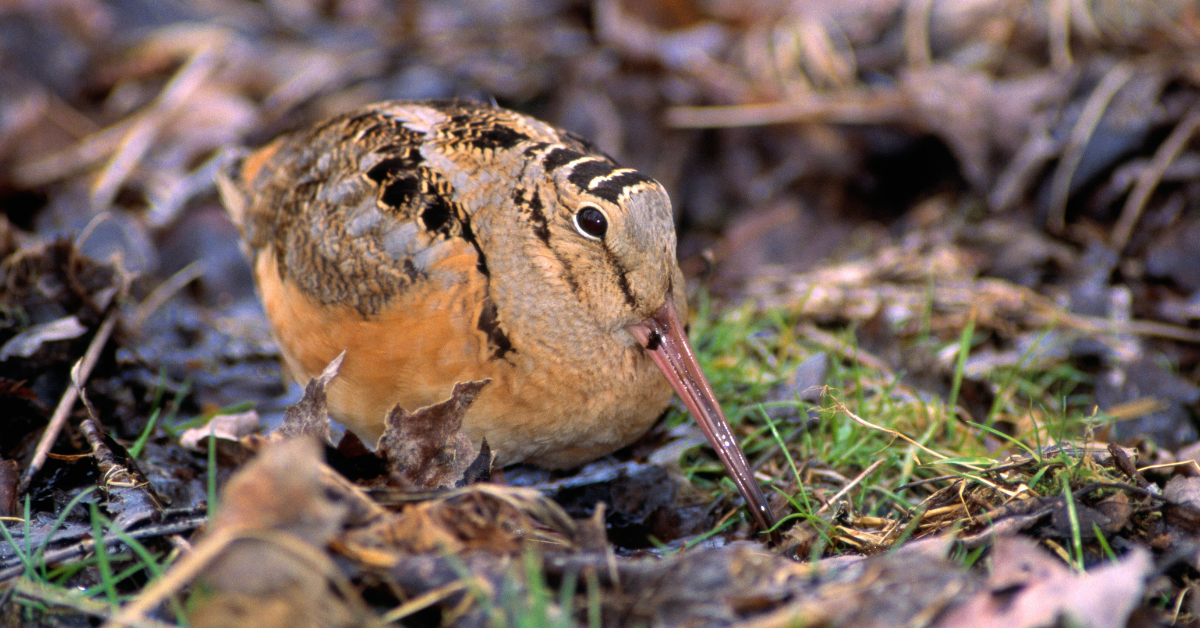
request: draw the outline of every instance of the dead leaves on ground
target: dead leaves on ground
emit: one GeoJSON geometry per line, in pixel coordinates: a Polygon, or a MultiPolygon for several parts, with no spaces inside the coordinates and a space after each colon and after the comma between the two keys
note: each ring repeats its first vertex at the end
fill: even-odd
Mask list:
{"type": "Polygon", "coordinates": [[[990,554],[992,568],[982,588],[959,606],[948,611],[936,625],[946,628],[1020,628],[1052,625],[1061,622],[1098,628],[1123,628],[1127,623],[1153,571],[1149,552],[1142,548],[1134,548],[1119,562],[1101,565],[1086,573],[1072,571],[1055,558],[1028,541],[1014,538],[997,541],[990,554]]]}
{"type": "Polygon", "coordinates": [[[413,499],[395,512],[386,510],[322,462],[317,441],[305,435],[270,443],[256,459],[232,477],[222,494],[220,509],[205,536],[168,576],[147,590],[111,621],[114,626],[135,622],[186,585],[197,584],[190,619],[194,626],[354,626],[380,623],[362,600],[360,589],[366,579],[397,594],[404,588],[388,574],[411,554],[454,555],[480,551],[495,555],[511,554],[531,543],[563,547],[572,547],[577,526],[556,504],[531,489],[478,485],[413,499]],[[350,575],[335,561],[339,558],[354,562],[350,575]]]}
{"type": "MultiPolygon", "coordinates": [[[[903,625],[1036,627],[1064,619],[1093,627],[1121,626],[1142,601],[1152,569],[1148,551],[1131,545],[1122,559],[1102,565],[1101,540],[1123,541],[1134,534],[1163,550],[1199,533],[1190,478],[1175,478],[1162,496],[1117,481],[1135,470],[1136,450],[1057,446],[965,474],[924,500],[909,521],[860,517],[845,509],[834,513],[823,533],[806,523],[792,528],[782,553],[805,556],[819,540],[869,557],[844,556],[806,564],[752,545],[697,549],[669,558],[631,561],[615,558],[600,516],[577,522],[538,490],[481,483],[447,491],[414,490],[411,475],[388,474],[397,487],[363,491],[320,462],[314,436],[328,434],[322,392],[336,374],[336,360],[288,414],[293,438],[270,438],[258,458],[229,481],[217,519],[193,553],[175,567],[171,575],[124,610],[113,622],[134,621],[189,583],[197,586],[190,619],[195,626],[288,625],[368,626],[436,611],[439,622],[470,623],[496,612],[520,614],[521,607],[495,610],[506,590],[536,597],[538,588],[565,587],[572,607],[539,612],[584,614],[582,604],[597,604],[605,625],[749,622],[752,626],[824,625],[883,626],[903,625]],[[1094,485],[1069,493],[1037,491],[1083,469],[1097,477],[1094,485]],[[949,558],[948,551],[989,548],[987,576],[949,558]],[[1012,536],[1038,533],[1059,556],[1012,536]],[[1098,565],[1089,573],[1076,573],[1063,563],[1082,560],[1098,565]],[[380,597],[393,600],[391,613],[381,610],[380,597]],[[895,546],[909,535],[926,540],[895,546]]],[[[437,430],[418,425],[405,429],[406,448],[426,463],[456,456],[458,418],[483,384],[458,386],[450,401],[411,413],[396,409],[393,421],[448,420],[437,430]]],[[[382,457],[395,455],[387,435],[379,443],[382,457]]]]}
{"type": "MultiPolygon", "coordinates": [[[[1044,1],[808,3],[798,12],[777,3],[645,2],[546,3],[504,0],[471,11],[447,2],[408,3],[388,11],[376,0],[167,3],[147,23],[135,3],[50,0],[12,4],[0,70],[0,192],[9,219],[0,219],[4,282],[40,304],[27,320],[6,308],[0,348],[0,516],[20,512],[19,473],[76,360],[106,313],[115,283],[97,279],[76,252],[51,246],[52,272],[33,272],[20,252],[28,230],[88,232],[79,245],[100,259],[118,254],[130,269],[175,276],[164,295],[189,284],[202,307],[179,300],[126,317],[88,386],[103,428],[124,443],[137,439],[161,381],[164,415],[179,407],[183,380],[194,382],[183,413],[199,417],[231,403],[279,395],[277,356],[260,316],[211,312],[251,293],[232,230],[212,199],[211,180],[218,150],[389,96],[495,98],[570,128],[665,183],[686,225],[680,247],[696,270],[710,259],[719,289],[741,290],[817,321],[860,324],[856,349],[806,321],[801,330],[833,355],[882,369],[891,387],[898,372],[944,378],[959,357],[951,350],[920,360],[890,352],[923,330],[945,342],[971,324],[983,339],[966,358],[961,410],[976,419],[999,398],[999,424],[1046,436],[1043,418],[988,382],[987,373],[1020,365],[1097,364],[1097,404],[1120,423],[1100,439],[1129,442],[1148,434],[1167,449],[1195,440],[1197,284],[1195,7],[1189,2],[1096,2],[1044,1]],[[802,275],[789,274],[857,249],[864,260],[802,275]],[[210,13],[247,31],[195,21],[210,13]]],[[[700,551],[667,561],[614,560],[598,553],[542,560],[552,587],[568,574],[596,574],[604,622],[674,624],[730,621],[921,624],[971,589],[945,554],[856,560],[872,578],[846,578],[807,607],[794,586],[796,564],[745,546],[700,551]],[[878,610],[909,599],[893,592],[930,583],[905,616],[878,610]],[[680,591],[680,579],[714,584],[680,591]]],[[[909,536],[958,530],[960,546],[984,547],[1000,532],[1025,530],[1068,559],[1077,529],[1087,559],[1099,557],[1098,538],[1144,543],[1164,556],[1194,556],[1193,478],[1133,469],[1126,483],[1144,492],[1070,486],[1072,497],[1030,484],[1040,470],[1056,479],[1085,459],[1115,479],[1093,453],[1038,455],[980,472],[951,469],[912,519],[875,517],[832,504],[833,541],[841,550],[880,551],[909,536]],[[1165,506],[1151,495],[1164,483],[1165,506]]],[[[527,537],[571,536],[547,511],[522,520],[534,497],[470,487],[435,498],[380,489],[373,500],[403,516],[393,521],[364,505],[341,524],[360,533],[324,542],[379,570],[400,589],[391,616],[414,623],[487,621],[480,594],[501,598],[507,582],[526,578],[511,555],[527,537]],[[502,550],[504,560],[478,556],[486,544],[502,550]],[[450,547],[450,556],[413,552],[450,547]]],[[[52,515],[101,456],[112,473],[101,511],[119,513],[123,485],[138,486],[137,466],[176,507],[130,523],[133,539],[165,538],[199,525],[194,508],[203,503],[203,464],[152,437],[140,459],[128,463],[105,439],[88,438],[71,420],[34,493],[34,512],[52,515]]],[[[478,476],[488,456],[464,451],[448,417],[430,452],[396,453],[392,468],[360,447],[332,453],[369,469],[376,483],[451,485],[478,476]],[[446,462],[427,474],[418,459],[446,462]]],[[[637,533],[692,530],[673,524],[675,479],[650,464],[609,482],[664,487],[644,500],[617,499],[637,533]]],[[[77,516],[57,531],[36,516],[25,542],[45,543],[48,563],[68,563],[95,549],[77,516]]],[[[371,621],[318,560],[320,579],[286,590],[329,603],[328,623],[371,621]]],[[[217,435],[221,478],[257,416],[242,415],[217,435]]],[[[555,479],[557,498],[593,501],[597,491],[555,479]]],[[[22,571],[18,560],[0,544],[0,580],[22,571]]],[[[905,378],[890,390],[919,399],[931,388],[905,378]]],[[[1012,600],[1016,585],[1001,582],[987,592],[1000,605],[1012,600]]],[[[1146,448],[1156,466],[1195,458],[1146,448]]],[[[733,507],[691,518],[708,528],[733,507]]],[[[620,537],[576,522],[580,535],[620,537]]],[[[92,541],[107,548],[123,547],[115,534],[92,541]]],[[[313,432],[324,435],[324,413],[313,411],[313,432]]],[[[1063,592],[1021,584],[1020,595],[1063,592]]],[[[1041,569],[1052,581],[1090,582],[1041,569]]]]}
{"type": "Polygon", "coordinates": [[[129,625],[143,619],[147,613],[185,584],[197,584],[190,614],[192,624],[198,626],[343,626],[370,625],[362,620],[369,615],[365,604],[324,549],[344,527],[352,510],[347,498],[322,485],[323,469],[315,440],[296,438],[269,448],[230,480],[222,494],[221,506],[204,539],[163,579],[147,589],[110,622],[114,625],[129,625]]]}
{"type": "MultiPolygon", "coordinates": [[[[824,529],[799,524],[789,532],[794,543],[775,552],[757,544],[712,544],[657,558],[620,558],[611,543],[618,529],[601,507],[592,518],[573,519],[541,490],[473,483],[489,467],[490,457],[464,441],[460,416],[487,382],[458,385],[446,402],[409,412],[397,408],[374,454],[350,438],[331,452],[340,467],[357,469],[365,490],[320,461],[320,450],[331,434],[323,390],[337,375],[337,360],[307,387],[305,397],[286,413],[284,429],[268,438],[239,435],[254,416],[209,424],[226,426],[222,445],[231,461],[257,450],[262,453],[228,482],[212,525],[167,575],[141,593],[110,620],[114,624],[146,622],[186,596],[191,622],[196,626],[253,625],[372,626],[391,621],[468,624],[537,613],[584,622],[594,607],[605,625],[751,622],[758,625],[931,625],[993,621],[1035,626],[1060,615],[1098,621],[1086,591],[1097,587],[1093,576],[1077,576],[1028,548],[990,557],[992,573],[1010,574],[995,583],[947,555],[947,548],[983,548],[1005,533],[1037,534],[1066,561],[1078,559],[1067,550],[1078,537],[1087,563],[1101,561],[1099,539],[1139,538],[1151,547],[1196,561],[1188,541],[1199,534],[1190,478],[1172,480],[1163,498],[1154,496],[1132,463],[1117,466],[1134,453],[1088,448],[1047,450],[951,478],[908,519],[866,517],[843,505],[824,515],[824,529]],[[1039,474],[1052,481],[1079,467],[1096,474],[1101,489],[1076,489],[1069,499],[1033,481],[1039,474]],[[822,538],[829,547],[870,557],[841,557],[806,565],[791,557],[808,555],[822,538]],[[883,553],[910,536],[940,535],[958,533],[957,542],[947,538],[883,553]],[[1025,581],[1012,578],[1024,565],[1037,567],[1025,581]],[[1118,468],[1138,487],[1116,486],[1118,468]],[[529,608],[527,600],[552,599],[544,608],[529,608]],[[566,597],[547,594],[567,586],[566,597]]],[[[68,561],[136,539],[160,539],[198,527],[199,516],[166,510],[129,457],[94,425],[98,417],[91,409],[80,430],[105,476],[105,511],[117,520],[121,531],[93,541],[87,524],[36,525],[18,541],[47,546],[46,561],[68,561]]],[[[580,482],[587,472],[560,484],[555,497],[610,501],[637,526],[686,534],[668,515],[678,509],[677,481],[659,466],[635,465],[618,473],[609,465],[613,494],[580,482]],[[622,482],[636,489],[619,495],[614,490],[622,482]]],[[[1118,622],[1142,601],[1147,571],[1145,556],[1129,548],[1119,566],[1095,568],[1105,584],[1106,619],[1118,622]]],[[[0,546],[0,579],[20,576],[22,559],[0,546]]],[[[12,590],[38,596],[46,593],[19,579],[12,590]]],[[[211,441],[207,436],[193,439],[203,449],[211,441]]]]}
{"type": "MultiPolygon", "coordinates": [[[[696,549],[673,557],[631,561],[614,557],[600,515],[576,522],[556,503],[536,490],[480,483],[452,490],[418,490],[409,475],[388,474],[397,487],[360,490],[319,460],[316,436],[326,434],[322,390],[336,375],[336,360],[288,414],[293,437],[268,439],[258,458],[228,482],[217,519],[189,557],[112,622],[134,621],[189,583],[197,586],[189,620],[196,626],[301,625],[368,626],[433,611],[439,622],[470,623],[496,612],[520,614],[521,607],[496,609],[507,590],[526,600],[539,588],[572,587],[561,600],[572,600],[572,607],[539,611],[585,616],[584,605],[596,604],[605,625],[749,622],[753,626],[821,625],[1040,626],[1064,618],[1097,627],[1120,626],[1141,603],[1151,568],[1148,552],[1135,547],[1120,561],[1080,575],[1030,542],[1007,538],[1020,532],[1042,534],[1053,548],[1070,547],[1073,534],[1093,551],[1100,536],[1122,540],[1130,524],[1141,530],[1163,510],[1164,500],[1111,481],[1102,499],[1083,489],[1068,499],[1056,492],[1041,496],[1029,487],[1037,475],[1051,480],[1079,464],[1120,476],[1134,450],[1057,448],[1014,458],[951,483],[921,503],[914,520],[873,520],[845,511],[834,513],[824,537],[836,547],[874,557],[841,557],[805,564],[753,545],[696,549]],[[949,558],[949,549],[990,547],[988,576],[949,558]],[[927,539],[882,552],[910,534],[927,539]],[[392,612],[382,610],[380,599],[392,599],[392,612]]],[[[483,384],[459,386],[449,401],[411,413],[395,410],[393,420],[449,420],[440,430],[409,426],[407,450],[428,463],[456,455],[457,418],[483,384]]],[[[821,535],[804,524],[793,528],[783,554],[805,555],[821,535]]],[[[1173,481],[1166,512],[1191,512],[1183,487],[1173,481]]],[[[386,435],[379,442],[382,457],[395,455],[386,435]]]]}
{"type": "Polygon", "coordinates": [[[530,489],[480,484],[436,495],[389,498],[391,509],[382,509],[365,493],[340,479],[321,462],[315,441],[302,437],[272,444],[228,482],[219,515],[192,552],[111,622],[112,627],[136,621],[191,583],[193,589],[190,618],[194,626],[375,626],[425,613],[423,622],[473,625],[476,621],[511,621],[532,610],[516,601],[542,596],[541,620],[568,613],[576,623],[597,612],[604,626],[643,624],[669,626],[738,624],[765,628],[789,626],[995,626],[1031,628],[1067,621],[1097,628],[1120,628],[1140,604],[1153,569],[1147,550],[1134,547],[1122,558],[1080,574],[1029,540],[995,537],[987,557],[987,574],[951,557],[952,537],[931,538],[868,557],[842,556],[805,564],[748,543],[702,549],[664,558],[620,559],[607,547],[585,548],[592,521],[573,521],[553,502],[530,489]]]}

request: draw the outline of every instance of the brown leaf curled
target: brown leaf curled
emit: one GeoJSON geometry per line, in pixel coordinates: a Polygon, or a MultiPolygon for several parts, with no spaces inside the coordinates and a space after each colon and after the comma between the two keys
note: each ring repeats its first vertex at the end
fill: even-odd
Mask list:
{"type": "Polygon", "coordinates": [[[410,414],[398,405],[385,418],[385,431],[378,444],[378,449],[386,459],[390,475],[406,487],[431,488],[455,485],[475,459],[477,452],[462,429],[462,416],[490,380],[456,384],[449,400],[416,411],[410,414]]]}
{"type": "Polygon", "coordinates": [[[302,434],[314,436],[325,442],[330,441],[330,424],[328,414],[326,387],[338,374],[345,355],[345,350],[329,363],[319,377],[311,379],[306,386],[302,399],[294,405],[287,408],[284,420],[278,431],[278,435],[288,438],[302,434]]]}

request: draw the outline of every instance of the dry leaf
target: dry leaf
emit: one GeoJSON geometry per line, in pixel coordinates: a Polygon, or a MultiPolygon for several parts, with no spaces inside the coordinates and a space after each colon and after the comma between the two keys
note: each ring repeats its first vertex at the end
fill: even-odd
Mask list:
{"type": "Polygon", "coordinates": [[[200,576],[200,593],[194,597],[189,617],[193,626],[299,627],[374,625],[374,617],[334,564],[325,548],[344,525],[349,509],[344,501],[333,497],[323,484],[320,448],[314,439],[301,437],[272,445],[231,479],[223,492],[221,507],[208,534],[195,549],[194,557],[216,554],[200,576]],[[215,543],[216,548],[202,546],[215,543]]]}
{"type": "Polygon", "coordinates": [[[962,627],[979,628],[1019,628],[1058,625],[1075,625],[1097,628],[1124,628],[1132,610],[1141,602],[1146,580],[1153,567],[1149,553],[1137,546],[1119,563],[1100,566],[1086,573],[1076,573],[1028,540],[1015,537],[997,540],[991,555],[993,567],[986,589],[951,611],[936,625],[942,628],[962,627]]]}
{"type": "Polygon", "coordinates": [[[210,435],[220,440],[226,441],[239,442],[241,438],[252,433],[258,428],[260,421],[258,413],[253,410],[243,413],[219,415],[215,416],[203,426],[186,430],[180,437],[180,446],[193,451],[202,452],[207,451],[207,442],[210,435]]]}
{"type": "Polygon", "coordinates": [[[409,487],[428,488],[455,486],[478,456],[470,440],[461,430],[463,414],[481,391],[491,380],[455,384],[450,400],[420,409],[410,414],[398,405],[387,415],[385,431],[378,442],[378,449],[385,457],[392,477],[409,487]]]}
{"type": "Polygon", "coordinates": [[[284,422],[278,430],[279,436],[290,437],[303,434],[317,437],[323,442],[330,442],[330,424],[328,414],[326,388],[337,375],[345,356],[345,350],[332,360],[319,376],[310,380],[305,388],[305,392],[301,400],[286,410],[284,422]]]}

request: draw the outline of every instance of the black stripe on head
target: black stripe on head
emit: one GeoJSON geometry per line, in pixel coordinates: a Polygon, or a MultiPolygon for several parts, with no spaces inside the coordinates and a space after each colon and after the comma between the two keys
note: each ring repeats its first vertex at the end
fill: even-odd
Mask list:
{"type": "Polygon", "coordinates": [[[637,302],[633,294],[625,271],[622,269],[617,273],[618,285],[622,292],[626,302],[631,308],[636,308],[637,302]]]}
{"type": "Polygon", "coordinates": [[[543,169],[547,172],[551,172],[569,163],[577,160],[583,157],[582,153],[563,147],[556,147],[545,154],[542,159],[543,169]]]}
{"type": "Polygon", "coordinates": [[[644,184],[651,183],[652,179],[634,170],[627,170],[599,181],[587,191],[599,197],[615,204],[624,192],[629,189],[644,184]]]}
{"type": "Polygon", "coordinates": [[[590,191],[588,187],[594,179],[607,176],[617,169],[613,164],[596,158],[592,158],[578,162],[573,167],[571,172],[568,176],[568,180],[582,190],[586,191],[590,191]]]}

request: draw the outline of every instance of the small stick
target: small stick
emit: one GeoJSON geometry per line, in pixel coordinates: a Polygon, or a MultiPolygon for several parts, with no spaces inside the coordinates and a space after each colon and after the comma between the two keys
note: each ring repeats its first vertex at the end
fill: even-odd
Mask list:
{"type": "Polygon", "coordinates": [[[1200,125],[1200,106],[1193,106],[1184,120],[1177,125],[1155,153],[1150,164],[1139,174],[1134,188],[1128,197],[1113,232],[1111,243],[1115,251],[1121,252],[1127,244],[1134,228],[1153,192],[1167,169],[1183,150],[1200,125]]]}
{"type": "Polygon", "coordinates": [[[1089,96],[1077,121],[1073,127],[1059,163],[1052,176],[1050,192],[1049,213],[1047,220],[1047,228],[1054,233],[1061,233],[1065,228],[1065,215],[1070,193],[1070,185],[1081,162],[1086,148],[1111,102],[1121,88],[1132,79],[1135,73],[1133,66],[1126,62],[1120,62],[1107,72],[1089,96]]]}
{"type": "Polygon", "coordinates": [[[860,89],[834,97],[810,96],[799,100],[770,103],[723,106],[675,106],[666,111],[666,125],[673,128],[722,128],[787,124],[821,123],[872,124],[894,121],[900,118],[908,103],[908,97],[897,90],[860,89]]]}
{"type": "Polygon", "coordinates": [[[27,493],[33,477],[44,465],[49,453],[78,398],[83,382],[87,380],[97,361],[100,353],[110,337],[117,321],[117,313],[115,309],[101,324],[84,355],[71,369],[71,383],[63,394],[41,439],[38,444],[31,462],[22,477],[18,489],[18,494],[27,493]]]}
{"type": "Polygon", "coordinates": [[[1048,7],[1049,17],[1047,26],[1051,61],[1051,66],[1055,71],[1064,72],[1068,70],[1073,63],[1070,47],[1070,39],[1072,11],[1069,0],[1051,0],[1048,7]]]}
{"type": "Polygon", "coordinates": [[[128,321],[127,329],[137,332],[157,309],[167,302],[173,296],[193,281],[203,276],[205,269],[200,261],[194,261],[177,272],[154,289],[134,310],[128,321]]]}
{"type": "MultiPolygon", "coordinates": [[[[122,536],[111,534],[97,540],[88,535],[89,540],[77,540],[69,546],[47,551],[41,556],[43,564],[59,564],[76,559],[93,552],[111,552],[116,547],[127,542],[122,536]]],[[[205,525],[207,516],[190,516],[166,523],[149,525],[124,533],[125,537],[141,540],[191,532],[205,525]]],[[[18,561],[15,565],[0,569],[0,586],[24,574],[25,566],[18,561]]],[[[65,538],[54,537],[53,542],[70,540],[70,536],[65,538]]]]}
{"type": "Polygon", "coordinates": [[[92,185],[90,198],[93,209],[100,210],[110,207],[120,187],[150,150],[159,134],[168,124],[171,116],[214,72],[219,62],[215,45],[197,49],[188,60],[172,77],[157,96],[138,117],[118,143],[107,164],[100,172],[92,185]]]}
{"type": "Polygon", "coordinates": [[[828,509],[830,505],[836,502],[857,485],[867,476],[884,463],[884,459],[879,459],[865,469],[833,496],[827,500],[825,504],[819,508],[816,514],[819,514],[828,509]]]}
{"type": "MultiPolygon", "coordinates": [[[[861,425],[867,428],[883,432],[890,435],[894,438],[898,438],[941,460],[949,458],[947,456],[939,453],[925,446],[908,436],[899,431],[875,425],[867,421],[851,411],[843,404],[835,398],[832,400],[836,408],[845,415],[861,425]]],[[[966,467],[974,471],[981,471],[980,467],[964,464],[962,466],[966,467]]]]}

